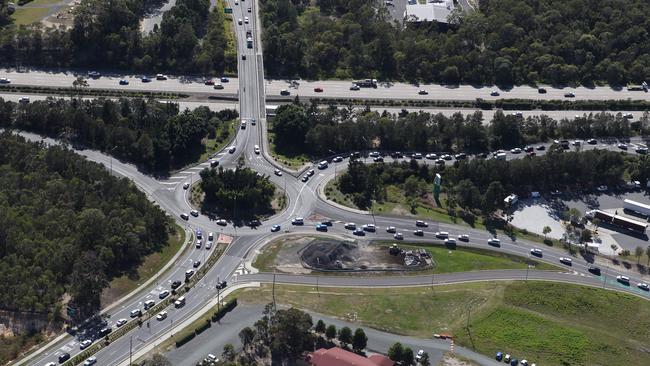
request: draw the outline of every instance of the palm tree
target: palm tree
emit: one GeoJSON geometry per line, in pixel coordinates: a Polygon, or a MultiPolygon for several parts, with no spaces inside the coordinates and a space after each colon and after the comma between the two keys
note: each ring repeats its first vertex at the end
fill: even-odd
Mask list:
{"type": "Polygon", "coordinates": [[[543,229],[544,238],[546,241],[547,237],[547,233],[548,234],[553,230],[548,226],[544,226],[543,229]]]}
{"type": "Polygon", "coordinates": [[[618,248],[618,246],[616,244],[611,244],[610,246],[616,256],[616,252],[618,248]]]}

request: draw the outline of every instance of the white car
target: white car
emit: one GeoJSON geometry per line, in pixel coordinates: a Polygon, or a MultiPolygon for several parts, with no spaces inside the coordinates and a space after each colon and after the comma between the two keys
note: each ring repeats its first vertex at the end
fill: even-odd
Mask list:
{"type": "Polygon", "coordinates": [[[300,217],[297,217],[292,220],[292,225],[303,225],[304,223],[304,218],[300,217]]]}
{"type": "Polygon", "coordinates": [[[19,103],[22,104],[26,104],[30,103],[30,98],[28,97],[20,97],[19,99],[19,103]]]}
{"type": "Polygon", "coordinates": [[[563,264],[570,266],[572,265],[572,259],[570,258],[564,257],[560,257],[559,261],[563,264]]]}
{"type": "Polygon", "coordinates": [[[650,291],[650,286],[646,283],[638,283],[637,287],[641,289],[646,291],[650,291]]]}
{"type": "Polygon", "coordinates": [[[120,327],[127,323],[128,321],[129,320],[123,318],[116,321],[116,326],[119,327],[120,327]]]}
{"type": "Polygon", "coordinates": [[[469,240],[469,235],[467,234],[462,234],[458,235],[458,241],[463,241],[468,242],[469,240]]]}
{"type": "Polygon", "coordinates": [[[80,350],[84,350],[85,349],[91,345],[92,345],[93,341],[89,339],[86,339],[80,343],[80,350]]]}
{"type": "Polygon", "coordinates": [[[187,182],[183,184],[183,189],[187,190],[190,186],[190,184],[191,183],[187,182]]]}
{"type": "Polygon", "coordinates": [[[244,18],[244,21],[247,25],[249,22],[249,18],[247,16],[244,18]]]}
{"type": "Polygon", "coordinates": [[[157,313],[156,319],[159,321],[165,320],[167,317],[167,312],[165,311],[161,311],[158,315],[157,313]]]}
{"type": "Polygon", "coordinates": [[[241,18],[238,19],[238,24],[241,25],[242,25],[243,22],[241,18]]]}
{"type": "Polygon", "coordinates": [[[190,213],[192,216],[197,217],[199,216],[199,212],[196,210],[191,210],[190,213]]]}
{"type": "Polygon", "coordinates": [[[390,226],[386,228],[386,232],[391,233],[396,233],[396,228],[392,226],[390,226]]]}
{"type": "Polygon", "coordinates": [[[371,232],[375,232],[376,230],[376,228],[374,224],[366,224],[363,226],[363,230],[366,231],[371,232]]]}
{"type": "Polygon", "coordinates": [[[400,232],[398,232],[394,234],[394,239],[399,240],[403,240],[403,234],[400,232]]]}
{"type": "Polygon", "coordinates": [[[492,238],[488,240],[488,244],[494,246],[500,246],[500,240],[496,238],[492,238]]]}
{"type": "Polygon", "coordinates": [[[344,227],[345,227],[345,229],[353,230],[356,229],[356,224],[351,222],[347,223],[346,223],[344,227]]]}
{"type": "Polygon", "coordinates": [[[92,356],[90,357],[84,361],[83,366],[91,366],[97,363],[97,358],[94,356],[92,356]]]}
{"type": "Polygon", "coordinates": [[[144,309],[147,310],[155,305],[155,301],[153,300],[148,300],[144,302],[144,309]]]}
{"type": "Polygon", "coordinates": [[[424,354],[424,350],[420,349],[417,353],[416,358],[415,356],[416,361],[420,361],[422,358],[424,354]]]}
{"type": "Polygon", "coordinates": [[[535,256],[541,257],[543,254],[542,250],[537,248],[534,248],[530,250],[530,253],[535,256]]]}
{"type": "Polygon", "coordinates": [[[138,317],[142,315],[142,313],[140,309],[135,309],[130,312],[130,316],[133,318],[138,317]]]}
{"type": "Polygon", "coordinates": [[[618,282],[628,285],[629,285],[630,280],[629,277],[620,275],[616,277],[618,282]]]}
{"type": "Polygon", "coordinates": [[[282,171],[278,169],[275,169],[274,174],[277,176],[282,176],[282,171]]]}
{"type": "Polygon", "coordinates": [[[255,145],[254,148],[254,153],[256,154],[260,154],[260,149],[258,145],[255,145]]]}
{"type": "Polygon", "coordinates": [[[0,78],[0,84],[10,84],[11,82],[11,80],[7,78],[0,78]]]}
{"type": "Polygon", "coordinates": [[[216,221],[217,225],[222,226],[227,226],[227,221],[224,219],[219,219],[216,221]]]}

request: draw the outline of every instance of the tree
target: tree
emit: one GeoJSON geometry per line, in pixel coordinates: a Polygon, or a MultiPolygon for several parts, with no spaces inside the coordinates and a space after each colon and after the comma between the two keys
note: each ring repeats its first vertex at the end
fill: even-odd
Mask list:
{"type": "Polygon", "coordinates": [[[245,349],[249,347],[252,343],[254,339],[256,334],[254,330],[253,329],[249,327],[244,327],[239,333],[239,337],[243,346],[245,349]]]}
{"type": "Polygon", "coordinates": [[[314,331],[322,335],[326,330],[326,325],[321,318],[320,318],[316,324],[314,331]]]}
{"type": "Polygon", "coordinates": [[[341,328],[338,333],[338,340],[342,343],[344,347],[351,343],[352,341],[352,332],[350,328],[346,326],[342,328],[341,328]]]}
{"type": "Polygon", "coordinates": [[[419,361],[420,366],[430,366],[430,358],[428,352],[424,352],[421,357],[419,361]]]}
{"type": "Polygon", "coordinates": [[[616,256],[616,254],[618,247],[616,244],[611,244],[610,247],[614,253],[616,256]]]}
{"type": "Polygon", "coordinates": [[[354,333],[354,335],[352,341],[352,347],[354,351],[359,353],[368,346],[367,345],[368,338],[365,333],[363,329],[359,328],[357,328],[354,333]]]}
{"type": "Polygon", "coordinates": [[[270,347],[273,354],[281,358],[290,362],[294,362],[304,350],[308,350],[313,347],[313,342],[310,330],[313,325],[312,319],[310,315],[295,308],[291,308],[286,310],[278,310],[273,316],[271,320],[271,343],[270,347]]]}
{"type": "Polygon", "coordinates": [[[544,226],[543,231],[545,241],[547,237],[547,233],[548,234],[553,230],[548,226],[544,226]]]}
{"type": "Polygon", "coordinates": [[[643,254],[644,251],[643,250],[640,246],[637,246],[635,249],[635,255],[637,258],[637,264],[639,264],[640,258],[643,254]]]}
{"type": "Polygon", "coordinates": [[[389,348],[388,353],[388,357],[392,360],[396,362],[401,362],[403,359],[404,349],[400,342],[396,342],[389,348]]]}
{"type": "Polygon", "coordinates": [[[234,361],[236,355],[234,347],[232,344],[228,343],[229,344],[224,345],[223,349],[222,356],[226,361],[234,361]]]}
{"type": "Polygon", "coordinates": [[[332,324],[328,326],[325,332],[325,335],[328,340],[331,340],[335,338],[337,333],[336,327],[332,324]]]}
{"type": "Polygon", "coordinates": [[[402,358],[402,365],[413,365],[415,360],[414,359],[414,355],[413,350],[409,347],[405,347],[403,351],[402,358]]]}

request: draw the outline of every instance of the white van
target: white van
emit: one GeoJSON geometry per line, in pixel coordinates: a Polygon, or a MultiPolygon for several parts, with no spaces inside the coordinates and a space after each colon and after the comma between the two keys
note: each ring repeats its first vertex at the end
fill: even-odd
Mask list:
{"type": "Polygon", "coordinates": [[[183,296],[179,298],[174,302],[174,306],[177,308],[183,307],[186,304],[185,297],[183,296]]]}
{"type": "Polygon", "coordinates": [[[318,165],[318,169],[326,169],[328,166],[328,162],[326,161],[321,161],[318,165]]]}

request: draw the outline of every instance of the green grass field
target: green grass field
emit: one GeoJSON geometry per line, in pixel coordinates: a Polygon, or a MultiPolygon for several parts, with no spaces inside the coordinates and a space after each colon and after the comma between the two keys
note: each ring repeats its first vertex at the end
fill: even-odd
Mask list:
{"type": "MultiPolygon", "coordinates": [[[[613,365],[650,365],[650,353],[647,342],[650,337],[650,302],[634,296],[600,289],[566,284],[536,281],[503,282],[495,281],[430,287],[374,289],[335,288],[275,285],[275,298],[278,303],[296,306],[344,319],[356,318],[359,323],[390,332],[428,338],[434,333],[448,332],[454,335],[456,343],[490,356],[497,351],[508,352],[520,360],[524,358],[539,365],[570,365],[574,366],[613,365]],[[466,328],[469,313],[469,332],[466,328]]],[[[271,301],[271,286],[266,285],[259,289],[246,289],[237,294],[239,302],[265,303],[271,301]]]]}
{"type": "Polygon", "coordinates": [[[10,16],[14,20],[14,24],[19,25],[28,25],[39,21],[49,13],[49,9],[45,8],[27,8],[17,7],[15,12],[10,16]]]}
{"type": "Polygon", "coordinates": [[[138,286],[146,281],[154,275],[178,252],[185,240],[185,231],[179,226],[175,225],[176,235],[170,235],[169,244],[162,249],[162,251],[153,253],[145,257],[141,265],[138,267],[136,275],[132,275],[126,274],[112,280],[109,286],[102,294],[102,303],[104,307],[113,301],[129,293],[138,286]]]}

